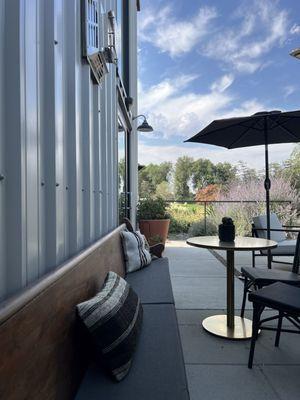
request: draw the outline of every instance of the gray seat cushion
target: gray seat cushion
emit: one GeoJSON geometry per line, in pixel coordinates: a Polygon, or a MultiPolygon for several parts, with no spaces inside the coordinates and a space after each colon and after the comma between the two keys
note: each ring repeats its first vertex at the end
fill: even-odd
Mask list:
{"type": "Polygon", "coordinates": [[[249,301],[261,303],[267,307],[273,308],[279,310],[296,313],[298,316],[300,312],[300,288],[292,286],[288,284],[278,282],[271,285],[265,287],[256,291],[249,293],[249,301]]]}
{"type": "MultiPolygon", "coordinates": [[[[262,215],[253,218],[253,221],[255,228],[264,229],[268,228],[267,227],[267,217],[266,215],[262,215]]],[[[283,229],[282,225],[277,216],[275,213],[271,213],[270,216],[270,228],[273,229],[283,229]]],[[[277,242],[281,242],[285,240],[286,236],[285,232],[281,231],[272,231],[271,230],[270,235],[271,240],[273,240],[277,242]]],[[[265,230],[263,231],[257,231],[257,233],[258,237],[267,239],[267,231],[265,230]]]]}
{"type": "Polygon", "coordinates": [[[112,382],[110,378],[104,374],[99,366],[92,364],[87,371],[76,397],[76,400],[97,400],[101,399],[110,400],[136,400],[188,400],[189,398],[184,364],[175,308],[173,305],[165,304],[163,305],[146,305],[143,307],[144,311],[144,317],[142,329],[137,349],[130,372],[124,380],[118,383],[112,382]]]}
{"type": "MultiPolygon", "coordinates": [[[[271,254],[273,255],[280,254],[294,256],[295,252],[296,244],[296,240],[291,240],[293,239],[289,240],[286,240],[279,242],[277,247],[271,250],[271,254]]],[[[267,255],[267,251],[265,250],[264,250],[260,253],[267,255]]]]}
{"type": "Polygon", "coordinates": [[[138,271],[131,273],[126,276],[126,279],[140,298],[142,304],[174,304],[174,300],[169,271],[168,258],[160,258],[152,261],[150,265],[138,271]]]}
{"type": "Polygon", "coordinates": [[[242,267],[241,270],[244,276],[248,277],[250,279],[256,281],[258,285],[262,285],[262,286],[270,284],[279,281],[300,286],[300,275],[292,272],[272,269],[247,267],[242,267]]]}

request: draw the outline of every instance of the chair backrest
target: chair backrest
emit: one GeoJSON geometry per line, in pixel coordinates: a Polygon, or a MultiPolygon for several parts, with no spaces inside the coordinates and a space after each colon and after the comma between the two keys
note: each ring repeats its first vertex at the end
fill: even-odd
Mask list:
{"type": "Polygon", "coordinates": [[[300,233],[298,233],[296,245],[295,249],[295,253],[293,263],[293,268],[292,270],[293,272],[298,274],[299,272],[300,254],[300,233]]]}
{"type": "MultiPolygon", "coordinates": [[[[266,229],[267,227],[267,216],[265,215],[259,215],[261,216],[254,217],[253,220],[254,228],[261,229],[266,229]]],[[[273,229],[283,229],[283,227],[280,221],[275,213],[271,213],[270,216],[270,228],[273,229]]],[[[286,240],[286,236],[284,232],[283,231],[281,232],[277,231],[273,232],[271,230],[270,235],[271,240],[273,240],[277,242],[281,242],[285,240],[286,240]]],[[[257,232],[256,230],[257,237],[262,238],[267,238],[267,231],[265,230],[258,230],[257,232]]]]}
{"type": "Polygon", "coordinates": [[[101,287],[108,271],[112,270],[124,277],[125,269],[120,232],[126,226],[122,225],[45,277],[0,307],[0,399],[20,399],[41,400],[60,399],[69,400],[73,399],[88,362],[85,343],[77,322],[75,305],[93,296],[101,287]]]}

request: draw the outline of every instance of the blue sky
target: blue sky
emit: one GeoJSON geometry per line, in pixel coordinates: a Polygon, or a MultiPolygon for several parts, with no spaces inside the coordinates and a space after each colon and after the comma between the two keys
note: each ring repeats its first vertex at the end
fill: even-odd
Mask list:
{"type": "MultiPolygon", "coordinates": [[[[155,130],[154,134],[139,134],[139,163],[146,164],[150,162],[175,161],[177,157],[185,155],[208,158],[215,162],[225,161],[236,162],[241,159],[257,169],[263,167],[264,153],[261,147],[232,150],[197,144],[184,144],[183,141],[196,133],[214,119],[252,114],[258,111],[275,109],[292,110],[300,108],[300,60],[290,57],[289,53],[293,48],[300,47],[300,0],[247,0],[212,0],[208,1],[192,0],[141,0],[141,11],[138,16],[139,58],[139,112],[147,115],[155,130]]],[[[270,161],[280,162],[287,158],[293,149],[294,144],[284,144],[270,146],[270,161]]]]}

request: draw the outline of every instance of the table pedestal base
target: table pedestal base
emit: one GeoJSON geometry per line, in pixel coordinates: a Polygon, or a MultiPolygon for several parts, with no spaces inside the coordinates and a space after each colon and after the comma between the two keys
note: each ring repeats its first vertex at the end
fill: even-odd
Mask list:
{"type": "Polygon", "coordinates": [[[252,321],[248,319],[237,316],[234,317],[234,329],[227,327],[227,315],[216,315],[207,318],[203,320],[202,325],[204,329],[210,333],[220,337],[229,338],[227,339],[237,340],[250,339],[252,336],[252,321]]]}

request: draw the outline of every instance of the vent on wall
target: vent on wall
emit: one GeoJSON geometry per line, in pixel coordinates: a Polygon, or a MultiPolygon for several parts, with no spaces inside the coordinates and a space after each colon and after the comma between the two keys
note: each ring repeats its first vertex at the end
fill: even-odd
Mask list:
{"type": "Polygon", "coordinates": [[[100,22],[101,20],[100,15],[100,11],[99,0],[82,0],[82,42],[83,56],[86,57],[91,67],[92,75],[96,83],[100,84],[104,76],[108,71],[104,52],[100,50],[100,22]]]}

